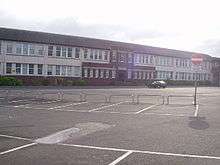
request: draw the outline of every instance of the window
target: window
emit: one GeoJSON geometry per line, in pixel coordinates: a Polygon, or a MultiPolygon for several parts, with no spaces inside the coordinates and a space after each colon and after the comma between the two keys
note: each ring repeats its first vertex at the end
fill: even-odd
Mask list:
{"type": "Polygon", "coordinates": [[[38,64],[38,74],[41,75],[43,74],[43,64],[38,64]]]}
{"type": "Polygon", "coordinates": [[[95,72],[95,78],[98,78],[99,76],[99,69],[96,69],[95,72]]]}
{"type": "Polygon", "coordinates": [[[144,72],[143,71],[142,76],[143,74],[142,79],[146,79],[146,72],[144,72]]]}
{"type": "Polygon", "coordinates": [[[176,66],[178,66],[178,62],[179,63],[177,58],[176,61],[176,66]]]}
{"type": "Polygon", "coordinates": [[[138,79],[141,79],[142,77],[142,72],[140,70],[138,73],[138,79]]]}
{"type": "Polygon", "coordinates": [[[91,50],[90,53],[90,59],[93,59],[93,50],[91,50]]]}
{"type": "Polygon", "coordinates": [[[88,77],[88,69],[86,68],[84,68],[84,77],[88,77]]]}
{"type": "Polygon", "coordinates": [[[112,78],[115,78],[116,74],[116,71],[114,70],[112,70],[112,78]]]}
{"type": "Polygon", "coordinates": [[[87,59],[88,57],[88,49],[84,49],[84,59],[87,59]]]}
{"type": "Polygon", "coordinates": [[[67,75],[70,76],[72,75],[72,66],[67,66],[67,75]]]}
{"type": "Polygon", "coordinates": [[[7,43],[7,48],[6,52],[8,53],[12,53],[13,51],[13,47],[12,43],[7,43]]]}
{"type": "Polygon", "coordinates": [[[75,68],[74,66],[74,74],[76,77],[80,77],[81,73],[80,66],[76,66],[75,68]]]}
{"type": "Polygon", "coordinates": [[[152,56],[150,56],[150,63],[153,64],[153,61],[154,57],[152,56]]]}
{"type": "Polygon", "coordinates": [[[100,71],[100,78],[104,78],[104,70],[102,68],[100,71]]]}
{"type": "Polygon", "coordinates": [[[102,52],[103,51],[99,50],[99,59],[102,60],[102,52]]]}
{"type": "Polygon", "coordinates": [[[67,50],[66,47],[62,47],[62,57],[66,57],[67,50]]]}
{"type": "Polygon", "coordinates": [[[27,64],[22,64],[22,74],[27,74],[27,64]]]}
{"type": "Polygon", "coordinates": [[[61,56],[61,48],[62,47],[58,46],[56,48],[56,56],[59,57],[61,56]]]}
{"type": "Polygon", "coordinates": [[[129,54],[128,57],[128,63],[132,63],[132,54],[129,54]]]}
{"type": "Polygon", "coordinates": [[[138,72],[136,70],[134,73],[134,79],[137,79],[138,75],[138,72]]]}
{"type": "Polygon", "coordinates": [[[75,51],[75,58],[79,58],[80,56],[80,48],[76,48],[75,51]]]}
{"type": "Polygon", "coordinates": [[[72,48],[68,48],[68,52],[67,57],[72,57],[72,48]]]}
{"type": "Polygon", "coordinates": [[[22,44],[16,44],[16,49],[15,50],[16,54],[22,54],[22,44]]]}
{"type": "Polygon", "coordinates": [[[125,55],[123,54],[119,54],[119,61],[121,62],[125,62],[125,55]]]}
{"type": "Polygon", "coordinates": [[[34,55],[35,53],[35,46],[33,45],[29,45],[29,53],[30,55],[34,55]]]}
{"type": "Polygon", "coordinates": [[[94,50],[94,59],[96,59],[97,61],[98,57],[98,51],[96,50],[94,50]]]}
{"type": "Polygon", "coordinates": [[[60,65],[56,65],[55,69],[56,67],[56,75],[60,75],[61,71],[60,73],[60,65]]]}
{"type": "Polygon", "coordinates": [[[21,64],[17,63],[16,64],[16,74],[21,74],[21,64]]]}
{"type": "Polygon", "coordinates": [[[11,74],[12,72],[12,63],[6,63],[6,74],[11,74]]]}
{"type": "Polygon", "coordinates": [[[53,56],[53,46],[48,46],[48,56],[53,56]]]}
{"type": "Polygon", "coordinates": [[[28,44],[23,44],[23,54],[28,55],[28,44]]]}
{"type": "Polygon", "coordinates": [[[148,64],[148,56],[146,54],[145,59],[145,63],[148,64]]]}
{"type": "Polygon", "coordinates": [[[131,70],[128,70],[128,79],[131,79],[132,78],[132,74],[131,70]]]}
{"type": "Polygon", "coordinates": [[[34,74],[34,64],[29,64],[29,74],[34,74]]]}
{"type": "Polygon", "coordinates": [[[61,75],[64,76],[66,75],[66,66],[62,66],[61,68],[62,70],[61,71],[61,75]]]}
{"type": "Polygon", "coordinates": [[[104,60],[106,60],[107,62],[108,58],[108,51],[104,51],[104,60]]]}
{"type": "Polygon", "coordinates": [[[44,47],[41,45],[39,45],[38,48],[38,55],[42,56],[44,52],[44,47]]]}
{"type": "Polygon", "coordinates": [[[90,78],[93,78],[93,69],[90,69],[90,78]]]}
{"type": "Polygon", "coordinates": [[[106,70],[106,74],[105,77],[108,78],[109,78],[109,70],[106,70]]]}
{"type": "Polygon", "coordinates": [[[112,57],[112,61],[115,62],[116,60],[116,54],[112,52],[111,53],[112,57]]]}
{"type": "Polygon", "coordinates": [[[47,71],[47,75],[52,75],[53,71],[52,73],[53,69],[53,66],[52,65],[48,65],[47,71]]]}

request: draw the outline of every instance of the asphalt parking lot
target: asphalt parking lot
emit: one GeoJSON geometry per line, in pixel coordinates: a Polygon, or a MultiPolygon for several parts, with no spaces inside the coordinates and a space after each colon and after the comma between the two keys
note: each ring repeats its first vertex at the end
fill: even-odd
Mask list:
{"type": "Polygon", "coordinates": [[[0,164],[9,165],[39,164],[56,165],[60,164],[71,165],[132,165],[136,164],[141,165],[145,165],[149,164],[158,165],[166,164],[173,165],[216,165],[220,164],[220,99],[220,88],[210,87],[198,87],[198,107],[193,105],[193,95],[194,89],[189,87],[181,88],[152,89],[144,88],[102,88],[80,89],[62,88],[64,89],[46,88],[38,89],[29,87],[25,88],[8,89],[4,88],[0,89],[0,164]]]}

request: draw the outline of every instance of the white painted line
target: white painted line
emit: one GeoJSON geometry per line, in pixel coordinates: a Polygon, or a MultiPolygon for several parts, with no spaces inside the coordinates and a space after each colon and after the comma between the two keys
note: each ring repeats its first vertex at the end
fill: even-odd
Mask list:
{"type": "Polygon", "coordinates": [[[63,143],[58,143],[58,145],[74,147],[82,148],[95,149],[100,150],[117,151],[125,152],[140,153],[144,154],[159,155],[169,156],[180,157],[196,158],[207,159],[213,159],[220,160],[220,157],[213,156],[201,155],[185,154],[178,154],[174,153],[160,152],[149,151],[139,150],[135,150],[121,149],[117,148],[103,147],[90,146],[84,145],[67,144],[63,143]]]}
{"type": "Polygon", "coordinates": [[[113,104],[100,107],[93,109],[89,110],[89,112],[97,111],[98,110],[110,107],[115,106],[116,106],[123,103],[127,102],[129,101],[124,101],[122,102],[121,102],[113,104]]]}
{"type": "Polygon", "coordinates": [[[0,134],[0,137],[2,137],[14,139],[22,140],[31,141],[31,139],[20,137],[8,135],[0,134]]]}
{"type": "Polygon", "coordinates": [[[32,101],[36,99],[32,99],[26,100],[28,99],[24,99],[22,100],[17,100],[11,101],[8,103],[13,103],[25,101],[32,101]]]}
{"type": "Polygon", "coordinates": [[[129,151],[127,152],[115,160],[111,163],[108,165],[116,165],[117,164],[122,160],[128,156],[133,152],[131,151],[129,151]]]}
{"type": "Polygon", "coordinates": [[[195,108],[195,110],[194,117],[198,117],[198,115],[199,105],[197,104],[195,108]]]}
{"type": "Polygon", "coordinates": [[[134,113],[134,114],[138,114],[144,111],[149,110],[149,109],[154,107],[158,105],[159,104],[155,104],[155,105],[150,106],[143,109],[139,111],[134,113]]]}
{"type": "Polygon", "coordinates": [[[3,152],[0,152],[0,155],[2,155],[15,151],[25,148],[38,144],[36,143],[32,143],[25,145],[11,149],[3,152]]]}
{"type": "Polygon", "coordinates": [[[74,103],[66,105],[53,107],[52,108],[48,108],[48,110],[56,109],[60,108],[64,108],[69,106],[73,106],[83,104],[89,103],[87,102],[81,102],[79,103],[74,103]]]}

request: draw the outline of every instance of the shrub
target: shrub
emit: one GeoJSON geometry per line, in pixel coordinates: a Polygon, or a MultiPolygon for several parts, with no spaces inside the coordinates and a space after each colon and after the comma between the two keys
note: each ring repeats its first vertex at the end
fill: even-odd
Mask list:
{"type": "Polygon", "coordinates": [[[15,79],[17,78],[11,77],[0,77],[0,86],[19,86],[23,85],[22,81],[20,80],[15,79]]]}
{"type": "Polygon", "coordinates": [[[72,85],[80,86],[84,86],[87,85],[87,81],[83,80],[76,80],[72,82],[72,85]]]}

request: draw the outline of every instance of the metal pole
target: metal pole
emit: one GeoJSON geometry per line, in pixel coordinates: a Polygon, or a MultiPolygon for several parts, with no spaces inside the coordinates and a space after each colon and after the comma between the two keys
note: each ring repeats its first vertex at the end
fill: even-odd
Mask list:
{"type": "Polygon", "coordinates": [[[198,105],[197,104],[197,79],[196,77],[195,83],[195,87],[194,100],[194,106],[198,105]]]}

